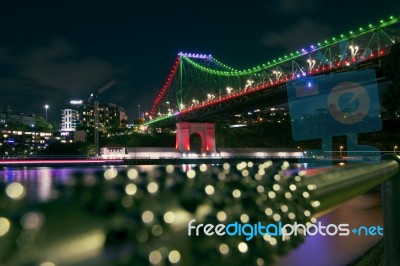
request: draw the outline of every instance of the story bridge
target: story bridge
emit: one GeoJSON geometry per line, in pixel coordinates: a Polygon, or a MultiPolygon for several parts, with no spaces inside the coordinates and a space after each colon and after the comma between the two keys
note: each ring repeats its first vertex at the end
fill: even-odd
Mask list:
{"type": "Polygon", "coordinates": [[[179,53],[167,78],[164,85],[155,99],[150,112],[145,117],[146,125],[154,127],[165,127],[172,126],[181,121],[215,122],[227,119],[237,113],[244,112],[250,112],[260,108],[270,107],[287,102],[286,82],[304,77],[363,69],[376,69],[378,81],[385,81],[380,69],[381,62],[390,52],[390,48],[395,44],[400,42],[400,31],[396,28],[399,18],[392,16],[387,19],[357,29],[313,44],[264,63],[264,64],[247,69],[236,69],[221,62],[211,55],[192,53],[179,53]]]}

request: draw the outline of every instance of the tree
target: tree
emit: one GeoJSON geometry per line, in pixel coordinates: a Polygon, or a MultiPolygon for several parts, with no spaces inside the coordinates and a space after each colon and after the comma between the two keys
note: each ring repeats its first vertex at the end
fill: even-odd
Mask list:
{"type": "Polygon", "coordinates": [[[38,152],[38,154],[43,155],[56,155],[73,156],[71,155],[78,156],[93,156],[95,153],[95,148],[94,144],[90,143],[79,142],[71,143],[63,143],[55,142],[50,144],[47,148],[38,152]]]}
{"type": "Polygon", "coordinates": [[[59,122],[58,124],[57,122],[53,120],[49,122],[51,130],[52,131],[54,132],[55,131],[59,130],[60,128],[59,122]]]}
{"type": "Polygon", "coordinates": [[[11,121],[4,125],[4,128],[6,128],[10,130],[15,130],[24,131],[29,130],[30,127],[21,123],[22,122],[11,121]]]}
{"type": "Polygon", "coordinates": [[[52,132],[52,125],[46,121],[43,117],[37,116],[39,117],[36,117],[35,125],[35,129],[38,131],[52,132]]]}

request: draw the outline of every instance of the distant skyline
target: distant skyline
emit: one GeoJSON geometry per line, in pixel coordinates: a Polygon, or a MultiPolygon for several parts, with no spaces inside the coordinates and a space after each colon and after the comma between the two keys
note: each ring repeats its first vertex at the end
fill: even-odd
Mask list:
{"type": "Polygon", "coordinates": [[[309,0],[246,1],[242,3],[231,1],[166,1],[140,2],[118,1],[4,1],[0,3],[0,104],[1,110],[7,103],[15,111],[45,116],[45,104],[49,104],[48,119],[59,122],[64,104],[74,99],[87,99],[91,93],[112,79],[117,79],[117,84],[100,96],[100,103],[110,102],[125,107],[131,122],[138,117],[138,104],[143,112],[149,109],[166,78],[179,51],[211,54],[220,61],[236,68],[248,68],[278,57],[283,54],[332,36],[378,21],[391,15],[400,17],[400,1],[381,0],[371,4],[362,1],[348,1],[340,0],[332,2],[309,0]]]}

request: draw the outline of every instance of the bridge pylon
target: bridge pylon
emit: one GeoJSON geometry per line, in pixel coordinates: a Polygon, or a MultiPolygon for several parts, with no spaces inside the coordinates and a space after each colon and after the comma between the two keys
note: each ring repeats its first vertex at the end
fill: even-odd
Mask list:
{"type": "Polygon", "coordinates": [[[192,134],[198,134],[201,139],[201,154],[211,154],[216,153],[215,130],[215,123],[210,123],[188,122],[179,122],[175,124],[177,128],[176,135],[176,149],[182,153],[189,153],[192,151],[190,143],[190,138],[192,134]]]}

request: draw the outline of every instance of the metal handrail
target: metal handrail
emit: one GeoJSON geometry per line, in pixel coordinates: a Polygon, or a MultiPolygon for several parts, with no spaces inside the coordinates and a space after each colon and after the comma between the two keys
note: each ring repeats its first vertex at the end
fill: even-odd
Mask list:
{"type": "Polygon", "coordinates": [[[400,228],[400,157],[395,155],[385,155],[380,163],[372,164],[365,164],[351,165],[335,168],[316,174],[307,176],[303,178],[301,184],[309,192],[313,213],[320,213],[337,206],[356,196],[366,192],[382,183],[382,195],[383,201],[382,205],[384,220],[384,236],[385,266],[400,265],[400,228]]]}
{"type": "Polygon", "coordinates": [[[364,193],[375,187],[396,174],[400,168],[399,164],[393,160],[384,160],[376,164],[369,164],[349,165],[331,169],[333,170],[327,170],[317,174],[308,176],[302,182],[306,189],[308,189],[310,193],[310,199],[313,201],[317,201],[320,203],[314,206],[314,213],[325,211],[342,203],[354,197],[364,193]]]}

